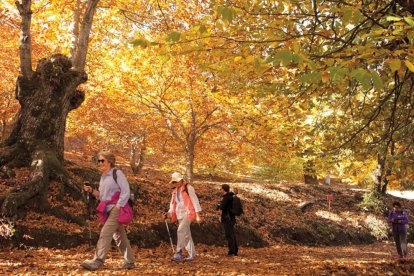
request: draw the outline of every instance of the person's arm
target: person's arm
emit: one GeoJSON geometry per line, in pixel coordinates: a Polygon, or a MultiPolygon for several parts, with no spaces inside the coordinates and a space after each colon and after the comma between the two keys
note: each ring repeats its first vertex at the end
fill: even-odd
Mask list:
{"type": "Polygon", "coordinates": [[[226,196],[225,198],[224,196],[220,204],[220,209],[224,211],[225,210],[229,208],[227,207],[231,204],[230,203],[231,198],[226,196]]]}
{"type": "Polygon", "coordinates": [[[202,211],[199,201],[199,200],[195,192],[195,189],[190,185],[187,186],[188,193],[192,203],[193,203],[194,209],[195,207],[195,212],[198,213],[202,211]]]}
{"type": "Polygon", "coordinates": [[[390,226],[393,221],[393,217],[392,219],[393,215],[393,211],[391,211],[388,216],[387,221],[387,222],[390,226]]]}
{"type": "Polygon", "coordinates": [[[174,193],[172,193],[170,202],[169,209],[167,213],[172,214],[173,210],[174,200],[174,193]]]}
{"type": "Polygon", "coordinates": [[[99,198],[99,190],[96,190],[94,189],[90,186],[85,185],[84,188],[84,189],[86,192],[90,192],[91,194],[97,198],[99,198]]]}
{"type": "Polygon", "coordinates": [[[407,223],[408,225],[408,217],[406,213],[407,212],[403,212],[403,215],[402,224],[406,225],[407,223]]]}
{"type": "Polygon", "coordinates": [[[125,176],[121,170],[118,170],[116,171],[117,175],[117,182],[119,186],[121,191],[120,194],[119,199],[116,205],[119,209],[119,207],[124,207],[127,203],[129,199],[130,195],[130,189],[129,184],[125,176]]]}
{"type": "Polygon", "coordinates": [[[201,221],[201,217],[200,213],[202,210],[200,205],[199,200],[196,194],[195,193],[195,189],[190,185],[188,185],[187,188],[188,193],[191,200],[193,204],[196,214],[196,220],[199,224],[201,221]]]}

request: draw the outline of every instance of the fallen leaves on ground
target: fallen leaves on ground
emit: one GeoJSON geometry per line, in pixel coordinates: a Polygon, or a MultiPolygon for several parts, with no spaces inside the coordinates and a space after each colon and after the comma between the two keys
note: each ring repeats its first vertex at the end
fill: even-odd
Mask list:
{"type": "Polygon", "coordinates": [[[395,259],[394,244],[390,243],[378,243],[369,245],[332,247],[313,247],[286,245],[280,245],[258,249],[248,248],[240,248],[240,257],[226,257],[226,248],[201,245],[196,245],[198,257],[191,263],[176,263],[169,261],[173,251],[170,246],[165,244],[161,247],[150,249],[139,249],[134,246],[136,261],[136,269],[127,271],[119,269],[124,262],[115,248],[111,250],[103,269],[97,272],[91,272],[81,269],[80,265],[83,261],[92,257],[94,248],[86,246],[79,247],[67,250],[61,250],[42,248],[27,250],[16,250],[8,249],[0,252],[0,274],[31,274],[96,275],[214,275],[290,275],[296,274],[305,275],[407,275],[414,273],[414,261],[399,262],[395,259]]]}

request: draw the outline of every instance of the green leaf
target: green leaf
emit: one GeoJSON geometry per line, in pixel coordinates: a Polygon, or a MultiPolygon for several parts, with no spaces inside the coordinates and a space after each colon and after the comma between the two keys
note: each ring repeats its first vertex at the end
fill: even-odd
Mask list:
{"type": "Polygon", "coordinates": [[[356,24],[360,23],[363,18],[363,17],[362,13],[358,10],[357,9],[354,13],[354,24],[356,24]]]}
{"type": "Polygon", "coordinates": [[[171,31],[173,32],[170,32],[166,40],[168,41],[175,42],[179,40],[180,40],[181,34],[181,33],[175,31],[171,31]]]}
{"type": "Polygon", "coordinates": [[[148,45],[148,41],[144,39],[136,39],[131,42],[134,47],[141,46],[142,48],[146,48],[148,45]]]}
{"type": "Polygon", "coordinates": [[[207,32],[207,30],[205,26],[204,25],[200,25],[199,31],[201,34],[207,32]]]}
{"type": "Polygon", "coordinates": [[[410,25],[412,27],[414,27],[414,22],[413,17],[404,17],[404,21],[410,25]]]}
{"type": "Polygon", "coordinates": [[[229,21],[227,22],[232,22],[233,18],[233,14],[234,14],[232,9],[227,7],[218,7],[218,13],[220,13],[222,15],[223,19],[229,21]]]}
{"type": "Polygon", "coordinates": [[[357,68],[351,72],[351,76],[355,79],[361,84],[364,89],[369,89],[371,86],[371,75],[365,70],[361,68],[357,68]]]}
{"type": "Polygon", "coordinates": [[[292,53],[288,50],[283,50],[279,52],[275,55],[276,60],[277,59],[279,59],[281,60],[283,65],[286,66],[292,61],[292,53]]]}
{"type": "Polygon", "coordinates": [[[320,72],[313,72],[304,75],[300,77],[300,81],[302,82],[309,83],[318,83],[322,80],[321,79],[322,76],[320,72]]]}
{"type": "Polygon", "coordinates": [[[393,60],[389,60],[388,63],[392,72],[394,72],[400,69],[401,65],[401,61],[398,59],[391,59],[393,60]]]}
{"type": "Polygon", "coordinates": [[[400,21],[403,19],[401,17],[393,16],[387,16],[386,19],[388,21],[400,21]]]}
{"type": "Polygon", "coordinates": [[[383,82],[381,78],[378,73],[374,70],[371,70],[371,74],[373,85],[375,89],[376,90],[378,91],[382,89],[383,87],[383,82]]]}
{"type": "Polygon", "coordinates": [[[414,39],[414,31],[412,30],[411,30],[407,32],[407,36],[409,39],[409,40],[413,41],[414,39]]]}
{"type": "Polygon", "coordinates": [[[346,8],[343,12],[342,20],[346,26],[347,23],[348,24],[352,15],[352,9],[347,8],[347,10],[346,8]]]}
{"type": "Polygon", "coordinates": [[[412,72],[414,72],[414,67],[413,63],[409,62],[411,61],[405,60],[405,63],[408,69],[412,72]]]}

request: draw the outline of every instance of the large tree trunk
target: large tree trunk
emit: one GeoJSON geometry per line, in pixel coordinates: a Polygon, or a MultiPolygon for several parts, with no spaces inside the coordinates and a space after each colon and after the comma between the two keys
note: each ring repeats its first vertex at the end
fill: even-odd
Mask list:
{"type": "Polygon", "coordinates": [[[37,68],[30,78],[19,76],[16,85],[16,96],[21,106],[17,120],[9,137],[5,140],[3,149],[0,156],[0,166],[14,167],[31,166],[30,181],[9,193],[2,205],[2,214],[13,215],[19,206],[23,205],[27,200],[36,195],[44,195],[49,181],[49,175],[61,175],[64,171],[62,165],[64,150],[64,136],[67,116],[70,111],[79,107],[84,100],[84,93],[76,89],[79,85],[87,80],[87,74],[71,70],[72,64],[68,58],[57,53],[49,58],[40,60],[37,68]]]}

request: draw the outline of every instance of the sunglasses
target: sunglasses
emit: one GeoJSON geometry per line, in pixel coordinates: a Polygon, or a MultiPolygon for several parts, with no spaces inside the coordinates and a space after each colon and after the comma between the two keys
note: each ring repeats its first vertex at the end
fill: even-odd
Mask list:
{"type": "Polygon", "coordinates": [[[104,163],[105,161],[105,159],[98,159],[98,163],[104,163]]]}

